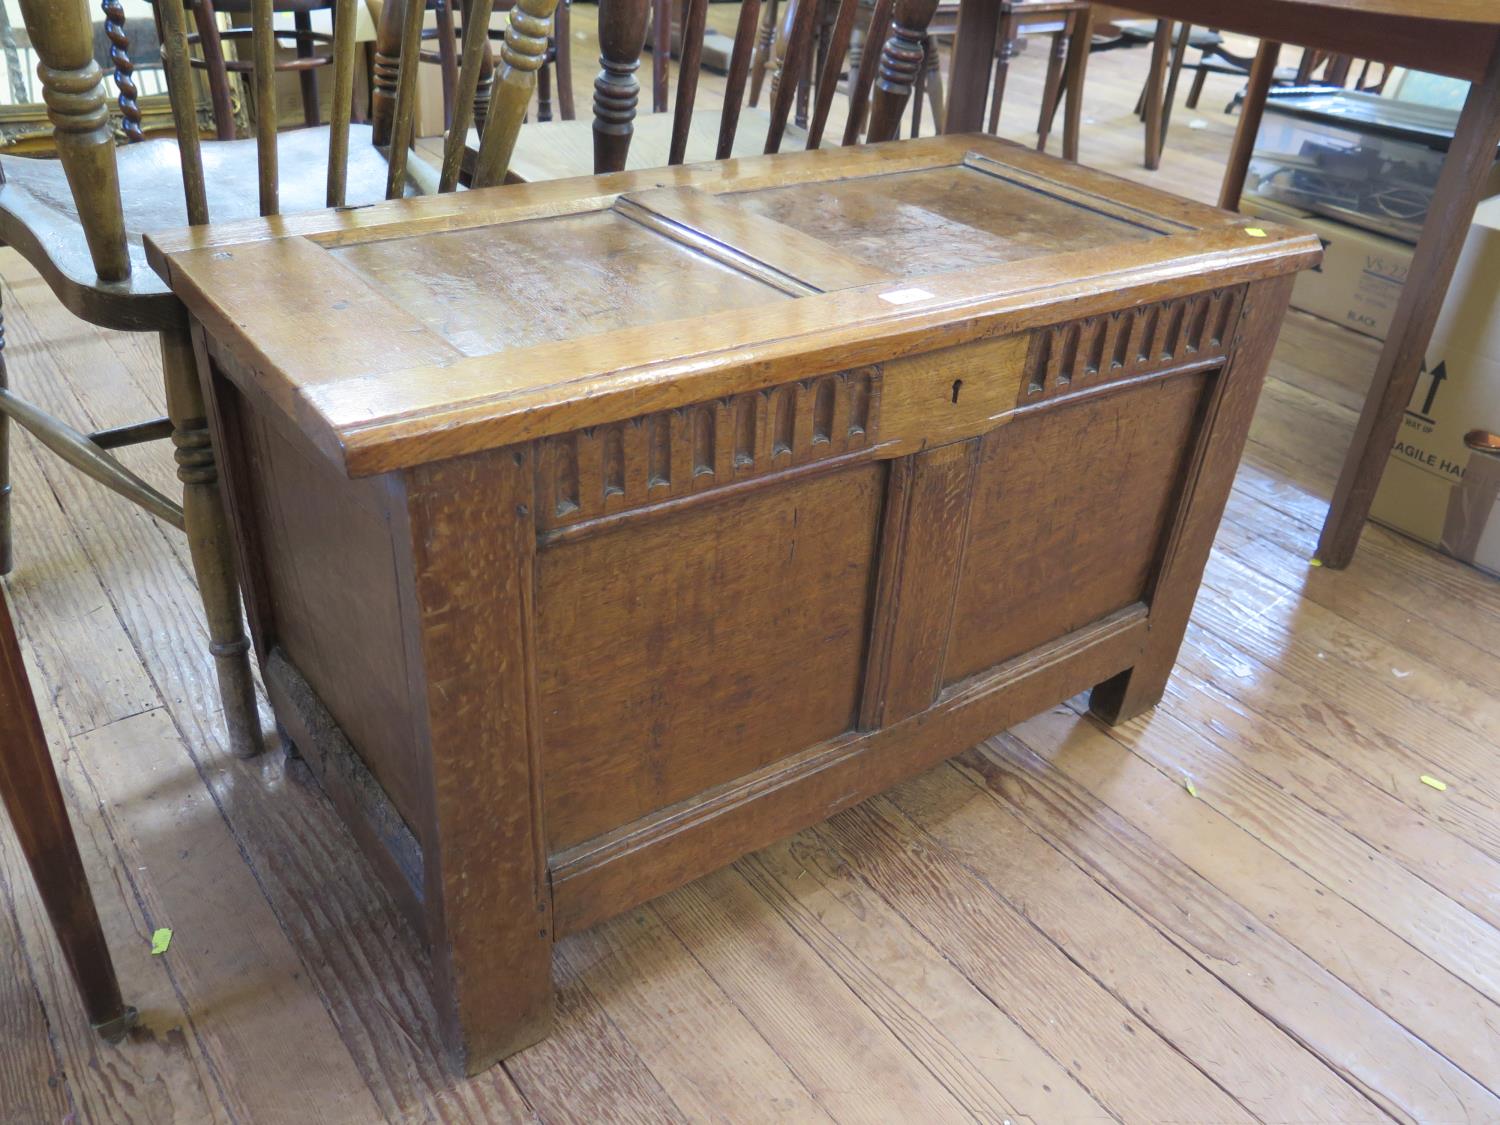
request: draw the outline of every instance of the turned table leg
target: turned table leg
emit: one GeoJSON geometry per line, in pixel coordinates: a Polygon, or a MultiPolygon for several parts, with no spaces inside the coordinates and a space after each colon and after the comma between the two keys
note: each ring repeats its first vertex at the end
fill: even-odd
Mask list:
{"type": "Polygon", "coordinates": [[[262,746],[249,657],[250,645],[244,631],[228,521],[218,483],[217,466],[189,333],[185,321],[181,328],[163,331],[161,341],[168,413],[173,426],[172,441],[176,448],[177,474],[183,486],[183,516],[192,560],[205,613],[231,753],[240,758],[255,756],[262,746]]]}
{"type": "Polygon", "coordinates": [[[1325,566],[1343,568],[1352,559],[1418,376],[1478,202],[1500,144],[1500,50],[1495,49],[1482,80],[1472,84],[1428,213],[1351,446],[1345,459],[1320,539],[1317,556],[1325,566]]]}
{"type": "Polygon", "coordinates": [[[984,127],[986,101],[990,85],[990,73],[1003,5],[995,0],[961,0],[949,76],[947,114],[944,131],[948,133],[978,132],[984,127]]]}
{"type": "Polygon", "coordinates": [[[136,1021],[137,1012],[123,1001],[41,725],[24,666],[8,605],[0,592],[0,792],[91,1025],[108,1041],[119,1041],[136,1021]]]}

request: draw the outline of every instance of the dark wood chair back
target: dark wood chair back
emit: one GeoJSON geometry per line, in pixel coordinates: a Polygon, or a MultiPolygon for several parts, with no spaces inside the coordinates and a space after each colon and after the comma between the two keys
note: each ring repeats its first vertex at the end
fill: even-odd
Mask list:
{"type": "MultiPolygon", "coordinates": [[[[388,144],[394,120],[402,32],[408,0],[385,0],[381,9],[373,60],[371,117],[376,145],[388,144]]],[[[420,52],[420,61],[440,67],[444,129],[451,126],[459,73],[460,42],[467,9],[461,9],[460,0],[420,0],[435,17],[436,27],[422,31],[422,42],[433,46],[420,52]]],[[[557,107],[563,120],[574,120],[570,41],[570,4],[565,0],[557,6],[545,56],[537,75],[537,118],[545,122],[553,117],[553,87],[555,79],[557,107]]],[[[486,50],[480,54],[480,70],[471,113],[476,128],[486,121],[494,73],[493,48],[489,41],[497,38],[497,31],[486,24],[486,50]]],[[[515,0],[496,0],[491,12],[512,12],[515,0]]]]}
{"type": "MultiPolygon", "coordinates": [[[[924,57],[923,41],[938,0],[877,0],[871,36],[883,49],[868,51],[856,77],[846,144],[855,139],[866,107],[870,106],[868,140],[888,140],[897,137],[901,114],[919,77],[924,57]]],[[[518,0],[507,31],[472,174],[474,187],[504,182],[544,55],[547,32],[558,0],[518,0]]],[[[638,71],[651,11],[651,0],[616,0],[600,7],[600,71],[594,83],[593,111],[594,171],[600,173],[625,169],[640,95],[638,71]]],[[[789,0],[778,80],[774,82],[764,153],[779,152],[785,137],[799,76],[808,65],[819,14],[819,0],[789,0]]],[[[696,102],[709,0],[684,0],[679,63],[668,164],[683,163],[696,102]]],[[[718,130],[715,158],[727,158],[733,150],[754,55],[761,37],[762,0],[744,0],[739,11],[718,130]]],[[[805,141],[807,148],[820,148],[850,39],[859,0],[839,0],[818,67],[816,102],[805,141]]],[[[445,191],[457,184],[472,116],[472,96],[483,67],[482,43],[465,37],[452,120],[446,138],[440,184],[445,191]]],[[[473,0],[481,18],[465,17],[476,25],[485,24],[493,0],[473,0]]]]}

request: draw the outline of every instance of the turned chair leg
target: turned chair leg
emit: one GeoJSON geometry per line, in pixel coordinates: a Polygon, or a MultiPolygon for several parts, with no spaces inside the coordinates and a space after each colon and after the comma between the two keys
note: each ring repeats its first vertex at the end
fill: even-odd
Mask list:
{"type": "Polygon", "coordinates": [[[186,323],[161,333],[162,355],[169,416],[172,423],[178,477],[183,486],[183,517],[206,619],[231,752],[242,759],[256,755],[262,746],[249,657],[250,644],[244,631],[227,515],[222,501],[204,399],[186,323]]]}
{"type": "Polygon", "coordinates": [[[933,133],[940,135],[945,131],[946,109],[946,95],[942,78],[938,42],[929,37],[928,44],[927,66],[924,79],[925,89],[933,119],[933,133]]]}
{"type": "Polygon", "coordinates": [[[997,37],[992,85],[993,89],[987,132],[997,135],[1010,65],[1018,50],[1018,43],[1013,17],[1006,10],[1001,16],[997,37]]]}
{"type": "Polygon", "coordinates": [[[1206,80],[1208,71],[1200,64],[1193,81],[1185,104],[1188,109],[1197,109],[1206,80]]]}
{"type": "Polygon", "coordinates": [[[748,105],[753,108],[758,106],[767,72],[770,65],[777,25],[777,10],[779,6],[777,0],[772,0],[764,6],[762,20],[752,60],[748,105]]]}
{"type": "Polygon", "coordinates": [[[1053,36],[1050,51],[1038,121],[1037,151],[1045,153],[1062,90],[1068,44],[1073,32],[1073,24],[1077,17],[1075,13],[1069,13],[1065,19],[1063,29],[1053,36]]]}
{"type": "MultiPolygon", "coordinates": [[[[11,507],[11,489],[9,457],[10,423],[8,415],[0,410],[0,575],[8,574],[13,566],[11,507]]],[[[8,390],[8,374],[4,350],[5,345],[3,307],[0,307],[0,391],[8,390]]]]}

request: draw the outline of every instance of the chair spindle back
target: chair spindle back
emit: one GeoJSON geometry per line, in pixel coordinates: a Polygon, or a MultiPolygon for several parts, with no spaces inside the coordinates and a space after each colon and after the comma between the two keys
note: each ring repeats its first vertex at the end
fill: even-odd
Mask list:
{"type": "MultiPolygon", "coordinates": [[[[473,177],[473,187],[503,183],[526,110],[537,83],[537,72],[545,61],[549,34],[558,0],[516,0],[506,32],[473,177]]],[[[445,148],[445,167],[461,157],[468,130],[450,129],[445,148]]],[[[465,69],[481,65],[480,51],[464,61],[465,69]]],[[[469,78],[461,73],[460,88],[466,88],[469,78]]],[[[644,37],[644,20],[640,31],[644,37]]]]}
{"type": "Polygon", "coordinates": [[[93,56],[92,26],[87,0],[20,0],[23,19],[39,59],[38,71],[57,150],[78,207],[94,268],[102,281],[120,281],[130,277],[130,265],[104,76],[93,56]]]}
{"type": "Polygon", "coordinates": [[[773,83],[772,96],[771,122],[764,148],[764,153],[771,154],[779,151],[791,110],[812,45],[812,36],[817,23],[820,0],[793,0],[788,24],[790,29],[784,51],[782,65],[773,83]]]}
{"type": "MultiPolygon", "coordinates": [[[[902,113],[920,76],[924,58],[923,39],[937,7],[937,0],[877,0],[871,41],[884,47],[866,51],[851,91],[851,112],[842,143],[858,140],[866,106],[871,106],[869,140],[890,140],[898,135],[902,113]]],[[[600,7],[600,71],[594,83],[594,172],[620,171],[625,167],[641,90],[637,75],[649,22],[650,0],[614,0],[600,7]]],[[[491,113],[483,128],[473,187],[503,183],[536,80],[557,0],[526,0],[515,8],[503,51],[491,113]]],[[[781,148],[801,78],[812,56],[821,0],[792,0],[785,16],[781,69],[773,85],[769,126],[763,151],[774,154],[781,148]]],[[[730,59],[715,155],[722,160],[732,154],[754,53],[769,49],[761,31],[762,0],[743,0],[730,59]]],[[[698,87],[709,0],[685,0],[681,32],[681,53],[668,162],[677,165],[685,160],[698,87]]],[[[858,0],[840,0],[819,69],[816,103],[805,145],[809,149],[821,146],[856,17],[858,0]]],[[[446,142],[442,186],[450,189],[457,181],[468,124],[466,106],[458,111],[446,142]]],[[[459,82],[461,92],[470,89],[482,57],[466,50],[459,82]]]]}
{"type": "MultiPolygon", "coordinates": [[[[820,147],[844,59],[848,51],[860,0],[840,0],[816,90],[816,99],[813,116],[809,128],[807,147],[811,149],[820,147]]],[[[850,74],[851,89],[858,76],[850,74]]]]}
{"type": "Polygon", "coordinates": [[[488,31],[495,0],[468,0],[464,9],[463,32],[458,74],[453,98],[451,118],[439,183],[439,191],[452,191],[457,186],[464,153],[464,144],[453,141],[466,139],[470,128],[476,121],[476,102],[485,69],[490,68],[490,94],[485,98],[487,119],[489,104],[493,96],[493,59],[490,53],[488,31]]]}
{"type": "Polygon", "coordinates": [[[850,106],[842,142],[845,146],[857,143],[861,130],[865,127],[870,95],[883,52],[883,47],[890,28],[893,0],[875,0],[857,75],[851,74],[850,106]]]}
{"type": "Polygon", "coordinates": [[[891,27],[881,52],[879,75],[872,98],[869,136],[871,140],[895,139],[899,132],[901,115],[921,74],[925,58],[924,36],[937,8],[937,0],[896,0],[892,16],[891,27]]]}
{"type": "MultiPolygon", "coordinates": [[[[75,198],[96,273],[104,281],[123,281],[131,272],[103,71],[93,57],[89,0],[19,0],[39,61],[39,72],[59,154],[75,198]]],[[[547,50],[558,0],[518,0],[509,17],[473,178],[474,187],[503,183],[547,50]]],[[[844,144],[857,137],[866,101],[871,107],[868,140],[893,139],[923,63],[922,40],[938,0],[876,0],[871,43],[885,39],[878,64],[869,50],[855,78],[844,144]],[[887,39],[882,26],[888,12],[892,30],[887,39]]],[[[601,57],[594,98],[595,172],[622,171],[628,154],[640,89],[636,75],[644,45],[651,0],[615,0],[601,7],[601,57]]],[[[210,222],[185,7],[175,0],[160,3],[163,59],[179,151],[189,224],[210,222]]],[[[494,66],[486,33],[496,0],[464,0],[463,43],[454,84],[453,113],[437,190],[455,189],[482,74],[494,66]]],[[[252,27],[259,203],[263,215],[278,214],[277,124],[274,61],[273,0],[253,0],[252,27]]],[[[328,152],[326,205],[344,205],[353,99],[355,0],[336,0],[334,11],[334,86],[328,152]]],[[[416,80],[425,4],[414,0],[403,13],[386,195],[394,198],[404,192],[415,120],[416,80]]],[[[794,0],[783,70],[788,80],[776,82],[765,152],[779,151],[801,76],[811,53],[820,0],[794,0]]],[[[696,98],[708,0],[687,0],[669,162],[683,162],[696,98]]],[[[762,0],[743,0],[734,42],[717,144],[718,158],[731,154],[763,9],[762,0]]],[[[818,97],[806,147],[821,145],[838,73],[848,48],[857,0],[840,0],[819,76],[818,97]]]]}
{"type": "Polygon", "coordinates": [[[252,0],[252,55],[254,66],[254,87],[260,206],[261,215],[273,215],[279,212],[279,166],[277,142],[278,120],[274,59],[276,46],[273,31],[274,11],[273,0],[252,0]]]}
{"type": "Polygon", "coordinates": [[[731,155],[747,81],[757,46],[764,51],[769,50],[769,39],[763,40],[760,28],[761,0],[743,0],[736,29],[727,78],[724,109],[721,119],[716,150],[716,159],[726,159],[731,155]]]}

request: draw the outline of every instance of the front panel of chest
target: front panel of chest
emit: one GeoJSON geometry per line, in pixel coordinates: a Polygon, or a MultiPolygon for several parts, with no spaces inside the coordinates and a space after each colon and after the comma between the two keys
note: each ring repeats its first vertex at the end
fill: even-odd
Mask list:
{"type": "Polygon", "coordinates": [[[1210,397],[1230,349],[1243,291],[1230,289],[1142,305],[1019,335],[800,380],[548,438],[536,443],[536,671],[547,847],[558,852],[653,817],[797,754],[917,715],[965,682],[1117,612],[1149,602],[1151,586],[1210,397]]]}

